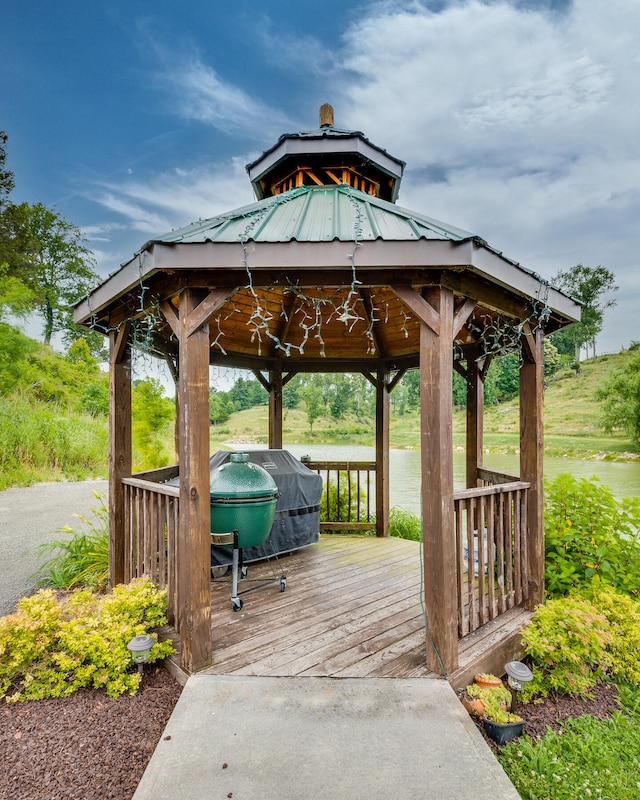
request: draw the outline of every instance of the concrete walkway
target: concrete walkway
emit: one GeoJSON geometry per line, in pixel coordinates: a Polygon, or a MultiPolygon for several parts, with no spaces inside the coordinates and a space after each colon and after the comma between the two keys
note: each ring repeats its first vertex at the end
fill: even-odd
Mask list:
{"type": "Polygon", "coordinates": [[[239,800],[371,800],[516,800],[520,797],[446,681],[426,679],[373,679],[283,678],[197,675],[190,677],[132,800],[211,800],[218,797],[239,800]]]}

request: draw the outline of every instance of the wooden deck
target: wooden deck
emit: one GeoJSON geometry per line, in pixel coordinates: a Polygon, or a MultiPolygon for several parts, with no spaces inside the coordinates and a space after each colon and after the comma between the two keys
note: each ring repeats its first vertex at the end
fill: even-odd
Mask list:
{"type": "MultiPolygon", "coordinates": [[[[200,672],[207,674],[230,674],[266,676],[401,677],[443,677],[430,672],[426,665],[427,635],[421,601],[421,561],[419,543],[399,539],[324,534],[318,544],[280,559],[280,567],[287,577],[286,591],[282,593],[278,582],[243,594],[243,610],[232,611],[230,582],[213,582],[211,587],[213,645],[212,666],[200,672]]],[[[467,647],[461,642],[461,666],[470,664],[483,654],[482,638],[477,631],[467,647]]],[[[515,614],[505,615],[499,625],[486,626],[493,641],[504,641],[503,624],[518,624],[519,610],[515,614]]],[[[271,563],[260,562],[249,566],[249,579],[272,576],[271,563]]],[[[252,585],[242,580],[241,589],[252,585]]],[[[172,660],[179,664],[179,651],[172,660]]]]}
{"type": "MultiPolygon", "coordinates": [[[[287,577],[286,592],[280,592],[279,582],[242,595],[243,610],[232,611],[230,582],[213,582],[211,587],[213,651],[212,666],[200,672],[206,674],[237,674],[263,676],[286,676],[387,677],[433,676],[426,668],[424,618],[420,601],[420,551],[417,543],[399,539],[324,534],[318,544],[280,559],[280,567],[287,577]]],[[[250,564],[248,578],[270,577],[276,562],[250,564]]],[[[171,660],[179,665],[179,637],[175,637],[176,652],[171,660]]],[[[251,585],[241,580],[240,590],[251,585]]]]}

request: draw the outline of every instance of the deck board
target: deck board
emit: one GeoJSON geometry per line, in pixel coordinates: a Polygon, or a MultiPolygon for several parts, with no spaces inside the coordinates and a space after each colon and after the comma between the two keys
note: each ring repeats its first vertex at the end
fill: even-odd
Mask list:
{"type": "MultiPolygon", "coordinates": [[[[417,543],[404,540],[324,534],[317,545],[280,559],[280,567],[287,576],[286,592],[280,592],[278,583],[242,595],[244,606],[240,612],[232,612],[229,582],[212,582],[213,665],[203,673],[267,676],[385,676],[389,677],[430,676],[425,660],[425,628],[420,599],[421,591],[420,547],[417,543]]],[[[266,563],[249,565],[249,578],[257,579],[271,575],[271,566],[266,563]]]]}
{"type": "MultiPolygon", "coordinates": [[[[318,544],[280,559],[280,568],[274,564],[276,575],[287,574],[286,592],[282,592],[278,582],[243,595],[244,607],[239,613],[231,609],[230,582],[211,583],[213,664],[201,673],[220,675],[407,678],[416,677],[444,677],[427,670],[426,652],[429,642],[421,600],[422,590],[421,551],[418,543],[401,539],[323,534],[318,544]]],[[[467,684],[475,671],[496,671],[508,660],[519,658],[519,631],[532,614],[516,607],[459,641],[460,666],[456,672],[446,678],[457,687],[467,684]]],[[[176,650],[169,664],[177,678],[185,683],[187,676],[180,667],[180,637],[168,625],[162,634],[173,639],[176,650]]],[[[272,566],[266,562],[249,565],[249,578],[263,580],[272,575],[272,566]]]]}

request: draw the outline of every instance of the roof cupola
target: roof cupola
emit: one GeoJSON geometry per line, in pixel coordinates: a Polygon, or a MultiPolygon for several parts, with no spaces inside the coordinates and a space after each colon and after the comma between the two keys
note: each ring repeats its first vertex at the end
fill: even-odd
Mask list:
{"type": "Polygon", "coordinates": [[[333,107],[329,104],[324,104],[320,107],[319,130],[282,135],[275,145],[246,167],[256,196],[258,200],[304,186],[348,185],[367,194],[396,203],[405,163],[373,144],[360,131],[346,131],[335,128],[333,107]]]}

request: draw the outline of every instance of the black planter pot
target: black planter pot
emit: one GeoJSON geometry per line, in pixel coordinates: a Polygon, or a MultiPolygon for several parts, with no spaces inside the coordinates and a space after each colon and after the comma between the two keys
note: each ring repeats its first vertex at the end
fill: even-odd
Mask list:
{"type": "Polygon", "coordinates": [[[518,737],[523,733],[524,721],[508,723],[498,723],[492,720],[485,718],[483,721],[486,733],[497,745],[502,745],[509,741],[518,737]]]}

